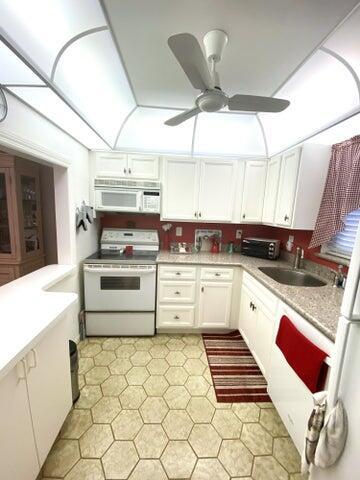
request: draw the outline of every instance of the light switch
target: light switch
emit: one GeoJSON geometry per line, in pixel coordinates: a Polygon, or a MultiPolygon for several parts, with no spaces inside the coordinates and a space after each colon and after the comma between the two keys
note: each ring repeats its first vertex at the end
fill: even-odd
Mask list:
{"type": "Polygon", "coordinates": [[[243,230],[239,229],[237,230],[236,231],[236,239],[240,240],[242,237],[242,231],[243,230]]]}
{"type": "Polygon", "coordinates": [[[176,227],[176,236],[181,237],[182,235],[182,229],[183,231],[182,227],[176,227]]]}

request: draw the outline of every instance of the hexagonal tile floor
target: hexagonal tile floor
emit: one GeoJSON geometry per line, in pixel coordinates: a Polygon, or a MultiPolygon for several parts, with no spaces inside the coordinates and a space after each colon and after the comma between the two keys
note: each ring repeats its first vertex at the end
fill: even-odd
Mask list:
{"type": "Polygon", "coordinates": [[[300,458],[272,403],[219,404],[216,400],[201,336],[197,335],[161,334],[151,338],[126,337],[122,338],[89,338],[79,344],[80,363],[79,376],[81,395],[68,416],[38,478],[74,480],[136,480],[169,480],[173,479],[212,480],[305,480],[300,474],[300,458]]]}

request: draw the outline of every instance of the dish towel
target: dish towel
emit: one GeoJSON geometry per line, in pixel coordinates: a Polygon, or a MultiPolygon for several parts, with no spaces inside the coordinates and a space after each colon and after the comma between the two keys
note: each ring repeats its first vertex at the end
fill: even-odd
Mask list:
{"type": "Polygon", "coordinates": [[[289,319],[287,316],[283,315],[281,319],[276,339],[276,344],[282,352],[287,362],[312,393],[321,390],[323,387],[322,383],[325,364],[324,363],[327,354],[320,349],[301,333],[289,319]]]}
{"type": "Polygon", "coordinates": [[[340,458],[345,446],[348,430],[348,425],[347,416],[342,402],[340,398],[334,408],[326,414],[326,405],[327,392],[319,392],[313,395],[314,401],[314,408],[309,419],[307,432],[302,457],[302,473],[308,473],[311,464],[324,469],[333,465],[340,458]]]}

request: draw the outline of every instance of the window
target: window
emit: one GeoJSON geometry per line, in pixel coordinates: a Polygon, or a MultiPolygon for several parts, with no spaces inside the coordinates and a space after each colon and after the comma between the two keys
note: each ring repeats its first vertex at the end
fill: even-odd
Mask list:
{"type": "Polygon", "coordinates": [[[345,228],[340,232],[335,235],[329,243],[322,248],[322,252],[325,253],[349,259],[351,256],[355,241],[357,230],[360,223],[360,208],[348,214],[345,220],[345,228]]]}

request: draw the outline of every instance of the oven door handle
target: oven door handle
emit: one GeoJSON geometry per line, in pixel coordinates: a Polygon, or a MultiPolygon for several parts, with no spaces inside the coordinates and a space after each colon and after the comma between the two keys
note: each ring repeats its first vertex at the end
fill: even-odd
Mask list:
{"type": "Polygon", "coordinates": [[[97,273],[97,274],[102,273],[104,274],[111,273],[115,275],[117,274],[126,275],[131,275],[138,274],[143,275],[148,274],[155,273],[156,269],[156,267],[155,266],[148,269],[133,269],[119,268],[115,268],[97,267],[99,268],[94,267],[90,267],[84,266],[84,272],[97,273]]]}

